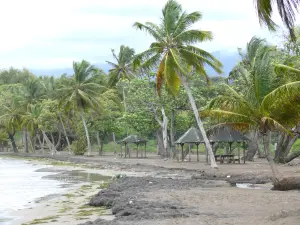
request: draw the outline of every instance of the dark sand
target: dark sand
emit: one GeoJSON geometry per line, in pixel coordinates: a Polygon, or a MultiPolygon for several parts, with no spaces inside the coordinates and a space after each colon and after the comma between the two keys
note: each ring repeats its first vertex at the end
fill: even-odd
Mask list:
{"type": "MultiPolygon", "coordinates": [[[[114,170],[120,173],[133,172],[144,172],[148,177],[126,177],[113,182],[108,188],[101,191],[90,203],[99,206],[105,205],[110,208],[116,217],[113,221],[98,220],[84,223],[84,225],[161,225],[183,224],[187,225],[216,224],[261,224],[266,225],[273,224],[277,225],[282,224],[296,225],[300,223],[300,191],[289,191],[285,192],[273,191],[264,188],[256,190],[252,189],[244,189],[231,186],[231,184],[240,183],[264,184],[270,188],[271,175],[269,167],[265,159],[258,159],[254,162],[243,164],[222,164],[218,170],[213,170],[203,162],[178,162],[171,160],[164,161],[155,156],[151,156],[147,159],[121,159],[116,156],[74,157],[76,156],[57,155],[49,158],[77,163],[83,163],[93,168],[114,170]]],[[[279,169],[285,176],[298,176],[300,171],[299,161],[295,160],[291,165],[280,165],[279,169]]]]}

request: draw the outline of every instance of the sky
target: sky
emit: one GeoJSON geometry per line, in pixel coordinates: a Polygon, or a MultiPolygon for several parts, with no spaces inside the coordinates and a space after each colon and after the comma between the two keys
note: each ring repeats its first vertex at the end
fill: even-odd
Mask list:
{"type": "MultiPolygon", "coordinates": [[[[111,48],[118,50],[120,45],[127,45],[135,49],[137,53],[147,49],[152,40],[150,36],[132,27],[134,22],[144,22],[148,21],[159,22],[162,8],[166,1],[158,0],[77,0],[70,1],[64,0],[0,0],[1,4],[0,11],[1,30],[0,41],[0,68],[12,67],[46,70],[65,68],[71,68],[73,61],[85,59],[94,64],[104,64],[106,60],[112,60],[111,48]]],[[[186,12],[199,11],[204,15],[202,21],[194,26],[195,28],[212,31],[215,39],[211,42],[201,43],[200,47],[210,52],[217,52],[223,56],[236,54],[238,46],[244,48],[246,44],[254,35],[268,39],[271,43],[275,43],[275,37],[265,28],[260,27],[252,0],[179,0],[186,12]]],[[[279,16],[275,14],[275,21],[280,21],[279,16]]]]}

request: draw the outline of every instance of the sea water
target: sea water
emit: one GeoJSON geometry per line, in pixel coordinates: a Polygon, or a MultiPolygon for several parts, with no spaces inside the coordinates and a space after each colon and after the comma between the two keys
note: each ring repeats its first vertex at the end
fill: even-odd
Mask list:
{"type": "Polygon", "coordinates": [[[29,208],[34,206],[34,200],[48,195],[54,194],[58,194],[64,191],[61,187],[64,181],[49,179],[44,179],[42,178],[48,175],[53,174],[53,172],[35,172],[36,170],[47,167],[52,167],[45,165],[33,165],[28,162],[20,160],[10,159],[6,159],[0,158],[0,225],[9,225],[12,220],[17,219],[10,216],[10,212],[16,211],[20,209],[29,208]]]}

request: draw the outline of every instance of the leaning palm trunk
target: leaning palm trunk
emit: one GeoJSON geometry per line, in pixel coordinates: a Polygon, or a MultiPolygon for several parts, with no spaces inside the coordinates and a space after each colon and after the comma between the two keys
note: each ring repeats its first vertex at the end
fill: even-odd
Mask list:
{"type": "Polygon", "coordinates": [[[218,168],[217,164],[216,163],[215,158],[213,153],[212,148],[207,137],[206,133],[199,115],[199,112],[196,106],[195,101],[193,97],[190,89],[188,85],[187,81],[185,77],[181,76],[181,81],[188,95],[190,103],[192,107],[195,117],[197,124],[202,134],[205,144],[207,150],[210,157],[211,165],[212,168],[218,168]]]}
{"type": "Polygon", "coordinates": [[[84,113],[82,109],[81,111],[81,116],[83,124],[85,130],[86,136],[88,147],[88,156],[90,156],[92,151],[90,140],[88,130],[84,116],[84,113]]]}
{"type": "Polygon", "coordinates": [[[42,133],[45,140],[48,146],[51,153],[51,155],[53,155],[57,153],[57,151],[55,147],[51,142],[44,131],[42,129],[42,133]]]}
{"type": "Polygon", "coordinates": [[[270,142],[271,138],[270,131],[267,131],[263,136],[263,141],[265,153],[266,157],[271,168],[274,181],[274,183],[277,183],[282,177],[282,176],[277,169],[275,164],[273,158],[270,153],[270,142]]]}
{"type": "Polygon", "coordinates": [[[42,153],[43,155],[44,153],[44,142],[43,144],[44,140],[44,136],[43,138],[43,142],[41,141],[39,133],[37,136],[40,146],[42,153]]]}
{"type": "Polygon", "coordinates": [[[62,119],[61,114],[58,114],[60,121],[61,124],[63,129],[64,134],[66,138],[68,149],[68,154],[71,155],[72,153],[72,151],[68,136],[64,125],[62,119]]]}

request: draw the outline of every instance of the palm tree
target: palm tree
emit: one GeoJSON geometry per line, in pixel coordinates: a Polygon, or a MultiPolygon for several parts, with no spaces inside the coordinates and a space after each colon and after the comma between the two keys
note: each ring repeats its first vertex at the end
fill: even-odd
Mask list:
{"type": "Polygon", "coordinates": [[[99,101],[96,99],[99,95],[101,89],[104,87],[100,85],[93,82],[94,77],[97,73],[97,69],[88,62],[84,60],[80,62],[73,62],[74,75],[71,77],[72,83],[62,87],[58,91],[61,96],[61,105],[67,110],[74,110],[75,112],[79,111],[85,131],[88,147],[88,155],[90,155],[92,151],[88,129],[85,118],[85,114],[84,111],[93,108],[99,110],[99,101]]]}
{"type": "Polygon", "coordinates": [[[139,66],[144,69],[149,70],[153,68],[158,68],[156,75],[156,85],[158,94],[164,82],[171,93],[176,94],[179,89],[181,81],[188,95],[197,123],[205,141],[206,147],[210,156],[212,168],[217,168],[217,167],[211,146],[207,137],[202,123],[199,114],[197,107],[188,84],[187,79],[190,74],[191,67],[196,74],[200,74],[208,78],[208,76],[204,68],[204,64],[213,68],[216,72],[221,73],[222,64],[211,54],[193,45],[194,44],[212,40],[212,36],[211,32],[194,29],[190,27],[202,19],[202,14],[199,12],[193,12],[189,14],[183,11],[180,4],[173,0],[169,0],[164,7],[162,11],[163,15],[162,14],[161,24],[156,24],[151,22],[147,22],[144,24],[137,22],[133,25],[136,29],[142,30],[150,34],[156,40],[151,44],[149,49],[137,55],[134,60],[135,67],[139,66]]]}
{"type": "Polygon", "coordinates": [[[30,132],[33,139],[32,144],[32,150],[35,151],[36,137],[37,134],[38,136],[38,131],[40,122],[40,118],[42,113],[42,105],[38,104],[28,104],[27,106],[27,110],[21,118],[22,120],[22,128],[23,126],[26,130],[26,136],[28,131],[30,132]]]}
{"type": "MultiPolygon", "coordinates": [[[[23,114],[23,108],[21,103],[20,105],[20,101],[16,98],[12,98],[10,102],[4,105],[2,105],[2,110],[0,119],[1,125],[1,127],[5,128],[5,129],[8,134],[8,136],[11,141],[13,149],[14,152],[18,152],[17,145],[16,145],[14,137],[15,133],[20,127],[22,119],[21,118],[23,114]]],[[[28,149],[24,149],[27,151],[28,153],[28,149]]]]}
{"type": "MultiPolygon", "coordinates": [[[[300,107],[298,98],[300,85],[300,81],[287,82],[283,83],[277,79],[281,77],[282,73],[278,75],[274,72],[281,70],[275,69],[276,63],[276,50],[271,46],[265,45],[263,40],[259,39],[253,38],[247,46],[247,60],[244,59],[235,69],[242,73],[246,83],[244,92],[239,93],[226,84],[226,91],[223,95],[219,96],[212,100],[207,110],[201,114],[217,118],[219,122],[223,122],[234,125],[237,129],[258,130],[263,138],[264,148],[267,159],[271,167],[274,179],[277,182],[281,177],[277,170],[270,152],[270,131],[280,131],[291,135],[290,129],[295,126],[300,117],[300,107]]],[[[279,67],[286,69],[287,66],[279,64],[279,67]]]]}
{"type": "Polygon", "coordinates": [[[121,45],[120,48],[118,56],[115,54],[115,50],[113,48],[111,51],[113,56],[116,61],[116,63],[108,61],[106,61],[111,67],[112,65],[112,69],[109,70],[109,84],[111,87],[116,85],[117,82],[122,79],[126,79],[131,80],[134,76],[133,66],[132,63],[133,57],[135,53],[134,49],[127,46],[121,45]]]}
{"type": "MultiPolygon", "coordinates": [[[[300,0],[276,0],[276,4],[281,18],[284,24],[287,28],[288,29],[293,40],[296,38],[294,31],[295,14],[298,10],[298,5],[300,4],[300,0]]],[[[254,1],[259,19],[259,20],[261,24],[266,24],[270,30],[276,30],[277,25],[276,24],[271,18],[273,12],[274,6],[274,0],[254,0],[254,1]]]]}

